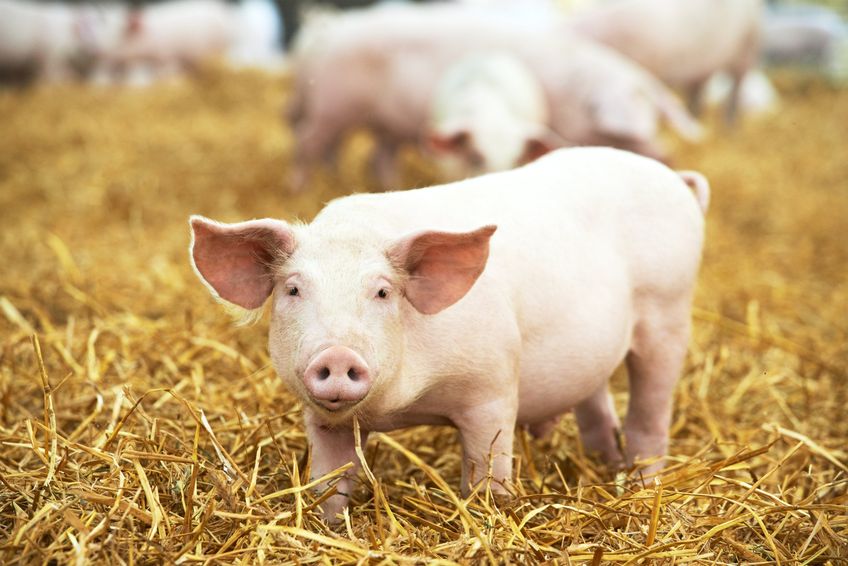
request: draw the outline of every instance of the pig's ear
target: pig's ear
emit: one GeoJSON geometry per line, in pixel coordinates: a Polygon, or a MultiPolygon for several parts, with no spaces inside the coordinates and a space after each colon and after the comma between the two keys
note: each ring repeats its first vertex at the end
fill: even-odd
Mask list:
{"type": "Polygon", "coordinates": [[[531,162],[548,153],[560,147],[566,146],[566,142],[555,133],[548,129],[544,129],[527,138],[520,162],[522,164],[531,162]]]}
{"type": "Polygon", "coordinates": [[[232,224],[219,223],[197,215],[190,217],[192,233],[190,252],[193,267],[201,279],[210,289],[214,295],[246,309],[254,309],[260,307],[272,292],[274,284],[271,268],[275,261],[292,253],[294,249],[294,234],[286,222],[270,219],[256,220],[232,224]]]}
{"type": "Polygon", "coordinates": [[[462,129],[458,129],[450,132],[432,131],[428,133],[426,142],[429,149],[435,153],[451,153],[463,151],[469,146],[471,139],[469,131],[462,129]]]}
{"type": "Polygon", "coordinates": [[[405,296],[418,311],[424,314],[435,314],[457,302],[469,291],[485,267],[489,252],[489,241],[497,226],[488,225],[471,232],[459,233],[428,231],[414,233],[397,241],[389,248],[388,255],[393,264],[406,272],[410,276],[405,288],[405,296]]]}

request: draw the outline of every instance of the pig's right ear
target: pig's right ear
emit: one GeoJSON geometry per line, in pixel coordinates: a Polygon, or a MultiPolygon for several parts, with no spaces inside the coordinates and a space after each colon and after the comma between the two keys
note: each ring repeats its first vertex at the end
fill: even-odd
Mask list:
{"type": "Polygon", "coordinates": [[[457,302],[468,292],[485,268],[489,252],[489,241],[497,226],[488,225],[471,232],[457,233],[430,231],[418,232],[402,238],[394,243],[388,250],[389,260],[410,276],[404,291],[406,298],[422,314],[435,314],[457,302]]]}
{"type": "Polygon", "coordinates": [[[471,134],[466,130],[462,129],[458,129],[450,132],[432,131],[427,134],[426,141],[427,148],[435,153],[452,153],[464,151],[469,145],[471,141],[471,134]]]}
{"type": "Polygon", "coordinates": [[[273,290],[274,284],[271,268],[274,262],[292,253],[294,249],[294,235],[288,224],[280,220],[266,219],[230,224],[219,223],[195,214],[190,219],[192,234],[190,257],[195,271],[214,295],[246,309],[260,308],[273,290]]]}

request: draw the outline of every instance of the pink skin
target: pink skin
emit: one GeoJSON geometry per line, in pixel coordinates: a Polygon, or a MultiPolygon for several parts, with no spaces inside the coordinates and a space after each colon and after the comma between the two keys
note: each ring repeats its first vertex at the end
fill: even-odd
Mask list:
{"type": "Polygon", "coordinates": [[[702,92],[711,75],[724,71],[734,80],[726,111],[726,120],[731,123],[736,117],[740,85],[745,75],[756,62],[758,55],[762,2],[757,0],[623,0],[589,9],[575,17],[574,28],[581,34],[605,44],[633,59],[667,83],[684,91],[689,97],[690,111],[698,115],[701,109],[702,92]]]}
{"type": "Polygon", "coordinates": [[[236,38],[237,15],[234,8],[219,0],[173,0],[159,4],[152,4],[136,10],[129,15],[122,42],[115,48],[102,56],[100,74],[119,81],[128,80],[138,68],[146,70],[152,78],[164,78],[185,71],[191,71],[206,60],[223,55],[231,47],[236,38]]]}
{"type": "MultiPolygon", "coordinates": [[[[320,40],[309,41],[294,57],[295,85],[288,118],[297,140],[290,186],[296,192],[308,186],[310,171],[319,164],[332,165],[344,136],[356,128],[366,127],[376,136],[375,169],[383,189],[396,186],[395,154],[402,144],[421,144],[427,137],[437,84],[460,58],[496,52],[516,57],[537,79],[547,101],[547,125],[555,136],[523,132],[518,135],[543,142],[529,148],[528,157],[534,157],[558,145],[610,145],[654,155],[665,155],[657,137],[658,122],[664,120],[685,139],[695,139],[701,134],[698,126],[667,88],[639,66],[610,49],[581,39],[571,32],[568,21],[534,22],[516,21],[467,7],[446,4],[425,6],[388,6],[337,17],[322,30],[320,40]],[[604,119],[612,113],[617,120],[604,119]]],[[[482,141],[467,135],[467,146],[476,148],[482,141]]],[[[490,118],[481,123],[494,127],[490,118]]]]}
{"type": "Polygon", "coordinates": [[[314,357],[305,370],[303,379],[306,389],[313,400],[318,404],[330,411],[338,411],[354,405],[363,399],[367,394],[371,386],[370,369],[361,356],[351,349],[341,346],[332,346],[322,351],[314,357]]]}
{"type": "Polygon", "coordinates": [[[88,59],[98,57],[105,51],[114,48],[125,18],[125,9],[114,6],[110,7],[76,6],[59,3],[40,3],[16,0],[0,0],[0,71],[6,70],[33,71],[36,77],[50,81],[60,81],[80,78],[81,66],[88,64],[88,59]]]}
{"type": "MultiPolygon", "coordinates": [[[[459,429],[463,452],[462,493],[488,478],[495,493],[507,493],[512,475],[512,451],[515,425],[527,426],[535,434],[546,434],[561,413],[574,409],[585,450],[617,466],[645,458],[660,458],[646,473],[660,469],[667,446],[673,388],[681,370],[688,342],[689,306],[699,264],[708,184],[696,173],[677,174],[653,160],[605,147],[558,150],[524,167],[443,186],[400,192],[354,195],[333,201],[307,226],[266,219],[227,225],[192,216],[192,258],[196,271],[215,295],[246,308],[255,308],[271,297],[270,353],[279,376],[303,402],[315,478],[351,462],[357,465],[351,421],[357,416],[363,443],[369,431],[387,431],[414,425],[452,425],[459,429]],[[628,366],[631,396],[624,424],[627,452],[620,455],[614,433],[620,426],[607,390],[607,379],[624,360],[628,366]]],[[[339,492],[324,504],[325,516],[332,521],[346,504],[355,468],[338,483],[339,492]]]]}

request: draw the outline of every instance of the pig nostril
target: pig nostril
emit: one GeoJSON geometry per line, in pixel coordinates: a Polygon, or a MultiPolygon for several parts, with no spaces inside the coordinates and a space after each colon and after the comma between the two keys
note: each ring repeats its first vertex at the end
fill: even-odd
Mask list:
{"type": "Polygon", "coordinates": [[[320,370],[320,371],[318,376],[320,380],[325,380],[330,376],[330,372],[329,368],[325,367],[320,370]]]}
{"type": "Polygon", "coordinates": [[[347,373],[348,377],[353,381],[358,381],[359,377],[359,375],[356,371],[355,369],[351,368],[347,373]]]}

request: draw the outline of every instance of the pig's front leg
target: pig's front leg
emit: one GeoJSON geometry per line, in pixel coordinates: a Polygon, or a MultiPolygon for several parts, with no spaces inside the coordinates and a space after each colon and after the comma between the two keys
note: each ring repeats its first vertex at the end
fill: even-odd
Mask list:
{"type": "MultiPolygon", "coordinates": [[[[355,451],[355,442],[353,429],[345,427],[329,427],[323,424],[313,415],[307,411],[304,417],[308,441],[312,455],[311,470],[311,479],[319,478],[350,462],[354,464],[336,483],[337,493],[326,500],[321,505],[325,520],[332,523],[338,521],[337,514],[342,512],[347,505],[353,485],[353,479],[361,466],[355,451]]],[[[360,430],[361,444],[364,446],[367,439],[368,431],[360,430]]],[[[322,483],[315,487],[321,492],[330,487],[328,483],[322,483]]]]}
{"type": "Polygon", "coordinates": [[[467,408],[454,421],[460,432],[463,453],[461,489],[463,496],[467,496],[476,484],[487,477],[491,460],[491,492],[498,494],[509,494],[507,487],[512,477],[513,440],[517,414],[517,403],[505,401],[501,402],[495,401],[467,408]]]}

